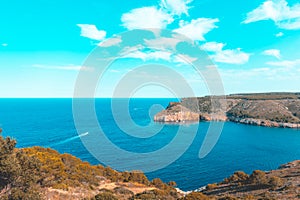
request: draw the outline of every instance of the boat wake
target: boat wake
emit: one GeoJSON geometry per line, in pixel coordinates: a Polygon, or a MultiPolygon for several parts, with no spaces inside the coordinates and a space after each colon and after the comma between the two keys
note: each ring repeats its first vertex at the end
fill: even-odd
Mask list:
{"type": "Polygon", "coordinates": [[[85,136],[89,134],[90,133],[87,132],[80,134],[77,136],[71,137],[62,141],[60,141],[49,146],[49,147],[53,147],[64,144],[77,139],[85,136]]]}

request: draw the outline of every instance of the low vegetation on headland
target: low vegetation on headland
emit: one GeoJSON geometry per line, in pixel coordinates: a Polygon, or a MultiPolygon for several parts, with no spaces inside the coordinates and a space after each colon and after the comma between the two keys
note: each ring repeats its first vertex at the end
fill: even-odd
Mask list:
{"type": "Polygon", "coordinates": [[[69,154],[60,154],[53,149],[38,147],[25,148],[21,149],[15,148],[16,141],[9,138],[5,139],[0,135],[0,199],[14,200],[29,199],[27,200],[50,199],[89,199],[93,200],[104,199],[143,199],[143,197],[156,196],[162,196],[171,199],[176,199],[180,197],[175,188],[176,182],[164,183],[159,178],[149,181],[143,173],[138,171],[128,172],[118,172],[110,168],[100,165],[94,166],[75,157],[69,154]]]}
{"type": "Polygon", "coordinates": [[[181,199],[179,200],[210,199],[220,200],[223,199],[295,199],[300,198],[299,175],[300,177],[300,161],[295,161],[282,166],[277,170],[269,172],[265,172],[257,170],[250,175],[240,171],[225,179],[221,183],[209,184],[200,191],[197,191],[185,193],[175,188],[176,183],[172,181],[168,183],[164,183],[158,178],[149,181],[145,175],[141,172],[136,171],[132,172],[118,172],[110,168],[99,165],[94,166],[71,155],[67,154],[60,154],[56,151],[48,148],[36,147],[20,149],[15,148],[16,141],[9,138],[4,139],[0,135],[0,199],[11,200],[31,200],[46,199],[50,200],[63,199],[108,200],[121,199],[141,199],[150,200],[155,199],[170,200],[181,199]]]}
{"type": "Polygon", "coordinates": [[[300,93],[261,93],[259,94],[241,94],[229,95],[225,97],[216,96],[212,96],[193,98],[184,98],[178,103],[171,102],[166,109],[155,115],[154,120],[160,122],[172,122],[178,123],[196,121],[231,121],[239,123],[262,126],[275,127],[300,128],[300,93]]]}

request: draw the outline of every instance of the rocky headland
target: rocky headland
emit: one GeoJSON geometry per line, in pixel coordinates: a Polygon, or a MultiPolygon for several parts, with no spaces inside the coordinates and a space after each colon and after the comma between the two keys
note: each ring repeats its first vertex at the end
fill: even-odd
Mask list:
{"type": "Polygon", "coordinates": [[[185,98],[181,99],[181,102],[170,102],[169,106],[164,110],[158,113],[154,117],[154,121],[161,122],[183,123],[188,122],[211,121],[229,121],[246,124],[253,125],[271,127],[300,128],[300,93],[262,93],[258,94],[241,94],[229,95],[224,97],[214,96],[210,96],[194,98],[185,98]]]}
{"type": "Polygon", "coordinates": [[[188,122],[199,121],[200,120],[200,116],[199,114],[194,112],[177,102],[170,102],[167,108],[154,116],[154,120],[160,122],[174,122],[178,123],[181,122],[183,123],[188,122]]]}

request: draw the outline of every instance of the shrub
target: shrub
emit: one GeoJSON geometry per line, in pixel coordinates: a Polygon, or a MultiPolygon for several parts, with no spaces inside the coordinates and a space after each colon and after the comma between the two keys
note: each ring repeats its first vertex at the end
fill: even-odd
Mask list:
{"type": "Polygon", "coordinates": [[[283,186],[283,180],[281,178],[274,176],[272,176],[269,180],[269,184],[273,190],[274,189],[275,189],[279,187],[283,186]]]}
{"type": "Polygon", "coordinates": [[[141,193],[135,195],[135,196],[129,199],[133,200],[146,200],[163,199],[174,199],[174,197],[170,196],[167,191],[159,190],[153,190],[149,191],[145,191],[141,193]]]}
{"type": "Polygon", "coordinates": [[[116,187],[115,189],[114,187],[114,192],[118,194],[127,195],[133,195],[135,194],[131,191],[123,187],[116,187]]]}
{"type": "Polygon", "coordinates": [[[206,187],[207,190],[212,190],[218,187],[219,186],[215,183],[211,184],[208,184],[206,187]]]}
{"type": "Polygon", "coordinates": [[[233,172],[235,173],[229,177],[225,179],[224,179],[223,183],[233,183],[237,182],[241,183],[242,181],[242,183],[248,180],[249,179],[249,175],[242,171],[235,171],[237,172],[233,172]]]}
{"type": "Polygon", "coordinates": [[[171,181],[167,184],[172,187],[176,187],[177,185],[175,181],[171,181]]]}
{"type": "Polygon", "coordinates": [[[111,193],[107,192],[103,192],[103,193],[98,194],[93,198],[96,200],[119,200],[111,193]]]}
{"type": "MultiPolygon", "coordinates": [[[[147,185],[149,184],[149,180],[147,178],[144,174],[145,173],[143,173],[139,171],[133,171],[129,173],[128,181],[135,182],[147,185]]],[[[125,176],[128,176],[126,173],[125,176]]]]}
{"type": "Polygon", "coordinates": [[[0,136],[0,189],[1,193],[0,195],[0,199],[8,199],[12,200],[16,199],[40,199],[41,197],[39,192],[38,181],[38,175],[40,167],[40,163],[35,158],[28,156],[21,150],[15,149],[16,141],[9,138],[4,139],[4,138],[0,136]]]}
{"type": "Polygon", "coordinates": [[[191,193],[190,193],[184,197],[180,199],[183,200],[209,200],[209,197],[199,192],[193,192],[191,193]]]}
{"type": "Polygon", "coordinates": [[[218,199],[219,200],[238,200],[238,198],[231,196],[225,196],[218,199]]]}
{"type": "Polygon", "coordinates": [[[154,179],[150,182],[156,187],[160,189],[163,189],[165,185],[162,181],[161,179],[157,178],[154,179]]]}
{"type": "Polygon", "coordinates": [[[246,195],[244,198],[244,200],[254,200],[258,198],[254,198],[256,197],[252,195],[246,195]]]}
{"type": "Polygon", "coordinates": [[[268,184],[268,182],[265,172],[258,170],[256,170],[250,175],[249,180],[250,184],[264,185],[268,184]]]}

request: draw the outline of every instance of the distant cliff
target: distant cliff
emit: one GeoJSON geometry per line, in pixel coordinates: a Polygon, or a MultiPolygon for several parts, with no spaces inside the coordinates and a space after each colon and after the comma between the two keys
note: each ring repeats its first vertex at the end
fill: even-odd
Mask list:
{"type": "Polygon", "coordinates": [[[154,120],[160,122],[173,122],[177,123],[179,122],[212,121],[230,121],[247,124],[272,127],[277,127],[300,128],[300,93],[262,93],[258,94],[241,94],[229,95],[224,98],[213,96],[213,97],[183,98],[180,103],[171,102],[167,108],[156,115],[155,114],[154,120]]]}
{"type": "Polygon", "coordinates": [[[160,122],[177,122],[177,123],[181,122],[185,123],[183,122],[199,121],[200,119],[200,115],[199,114],[194,112],[177,102],[170,102],[167,108],[161,112],[156,115],[155,114],[154,120],[160,122]]]}

